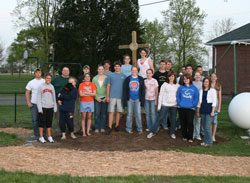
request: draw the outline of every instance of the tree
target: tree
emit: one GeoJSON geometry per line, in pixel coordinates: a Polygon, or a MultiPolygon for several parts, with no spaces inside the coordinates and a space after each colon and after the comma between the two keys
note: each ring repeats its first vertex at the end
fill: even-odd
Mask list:
{"type": "Polygon", "coordinates": [[[160,60],[168,58],[170,53],[169,50],[167,42],[168,41],[168,37],[165,32],[164,27],[165,26],[156,19],[152,22],[147,21],[149,20],[145,20],[141,23],[143,27],[144,34],[141,36],[145,43],[146,42],[147,42],[151,44],[151,48],[150,49],[152,52],[152,59],[154,60],[154,64],[155,66],[157,62],[158,64],[160,60]]]}
{"type": "Polygon", "coordinates": [[[47,57],[43,51],[43,46],[41,32],[40,28],[38,27],[39,28],[22,29],[17,35],[17,37],[11,45],[7,50],[8,54],[7,62],[12,65],[15,64],[22,62],[27,66],[29,67],[29,66],[34,64],[36,60],[32,59],[29,59],[24,62],[23,59],[23,55],[25,50],[28,50],[29,54],[29,55],[34,56],[34,55],[39,57],[41,61],[42,60],[43,60],[47,57]]]}
{"type": "Polygon", "coordinates": [[[54,29],[54,23],[55,15],[57,7],[57,1],[55,0],[17,0],[17,5],[12,13],[12,14],[16,19],[14,22],[17,27],[25,28],[26,29],[32,29],[37,28],[40,32],[41,39],[40,40],[42,47],[42,52],[43,50],[45,56],[43,61],[48,62],[52,47],[53,47],[53,40],[51,36],[52,33],[54,29]]]}
{"type": "Polygon", "coordinates": [[[211,40],[224,34],[229,32],[234,28],[236,24],[233,20],[232,18],[227,18],[220,20],[216,20],[213,24],[211,34],[209,35],[209,39],[211,40]]]}
{"type": "Polygon", "coordinates": [[[202,64],[203,56],[208,54],[205,48],[202,44],[201,36],[204,34],[202,30],[204,22],[204,19],[206,15],[204,12],[201,12],[200,8],[196,6],[195,0],[171,0],[169,5],[169,9],[163,12],[164,22],[166,29],[167,34],[170,39],[169,44],[172,55],[174,55],[175,65],[178,70],[182,65],[187,63],[187,58],[191,57],[195,60],[200,64],[202,64]]]}
{"type": "Polygon", "coordinates": [[[4,59],[4,48],[0,42],[0,64],[4,59]]]}
{"type": "Polygon", "coordinates": [[[129,50],[119,50],[118,47],[121,44],[127,44],[131,42],[131,31],[135,29],[140,37],[141,31],[140,24],[138,20],[139,16],[138,0],[116,1],[93,0],[79,1],[66,0],[61,2],[57,5],[60,7],[56,16],[55,45],[55,60],[59,62],[75,62],[80,63],[83,65],[87,64],[91,66],[92,72],[96,69],[98,64],[102,63],[106,58],[112,62],[121,58],[122,54],[130,52],[129,50]]]}

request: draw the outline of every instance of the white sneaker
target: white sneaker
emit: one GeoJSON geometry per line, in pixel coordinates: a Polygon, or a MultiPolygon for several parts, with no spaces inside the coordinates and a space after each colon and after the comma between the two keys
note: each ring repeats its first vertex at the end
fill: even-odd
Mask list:
{"type": "Polygon", "coordinates": [[[95,133],[99,133],[99,130],[97,129],[96,128],[95,133]]]}
{"type": "Polygon", "coordinates": [[[39,137],[39,142],[44,143],[47,141],[43,138],[45,137],[39,137]]]}
{"type": "Polygon", "coordinates": [[[150,131],[147,127],[146,131],[150,131]]]}
{"type": "Polygon", "coordinates": [[[172,134],[171,137],[172,139],[176,139],[176,135],[174,134],[172,134]]]}
{"type": "Polygon", "coordinates": [[[154,135],[151,131],[147,136],[148,139],[152,138],[155,134],[154,135]]]}
{"type": "Polygon", "coordinates": [[[50,136],[49,135],[48,140],[50,143],[54,143],[54,141],[52,137],[50,136]]]}
{"type": "Polygon", "coordinates": [[[77,139],[77,137],[73,134],[71,134],[71,138],[73,139],[77,139]]]}
{"type": "Polygon", "coordinates": [[[61,139],[62,140],[66,140],[67,139],[66,136],[62,136],[61,139]]]}

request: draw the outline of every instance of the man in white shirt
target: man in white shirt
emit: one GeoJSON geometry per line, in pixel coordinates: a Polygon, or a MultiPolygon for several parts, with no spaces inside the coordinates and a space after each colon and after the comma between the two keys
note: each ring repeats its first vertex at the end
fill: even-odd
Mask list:
{"type": "Polygon", "coordinates": [[[35,138],[39,138],[38,121],[38,117],[37,100],[37,93],[38,89],[42,83],[45,83],[45,80],[41,77],[42,73],[40,69],[36,69],[34,73],[35,77],[35,78],[28,82],[28,83],[26,86],[26,92],[25,94],[27,103],[29,108],[30,108],[32,117],[32,125],[35,138]],[[30,92],[31,94],[31,100],[30,97],[30,92]]]}

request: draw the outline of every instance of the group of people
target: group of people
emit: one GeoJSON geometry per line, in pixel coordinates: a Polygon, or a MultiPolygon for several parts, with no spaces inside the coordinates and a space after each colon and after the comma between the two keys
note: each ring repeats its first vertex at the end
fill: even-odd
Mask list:
{"type": "Polygon", "coordinates": [[[49,74],[45,74],[45,81],[41,76],[41,69],[35,70],[35,78],[28,83],[26,87],[26,98],[28,105],[31,109],[34,134],[42,143],[46,142],[44,136],[46,135],[43,129],[47,128],[47,140],[54,143],[51,133],[51,128],[53,112],[57,112],[56,114],[62,135],[61,140],[66,140],[66,124],[72,139],[77,138],[74,133],[74,124],[79,123],[74,121],[74,116],[78,109],[77,105],[78,97],[80,97],[81,127],[83,136],[90,136],[92,117],[94,112],[95,126],[95,133],[105,133],[109,136],[113,130],[120,131],[120,115],[126,107],[126,133],[133,134],[133,115],[135,115],[136,125],[136,130],[139,134],[143,134],[142,119],[142,107],[144,107],[146,116],[146,130],[148,133],[147,138],[152,138],[159,130],[161,126],[165,130],[169,129],[171,139],[176,139],[176,129],[181,128],[183,140],[192,143],[194,139],[201,141],[201,135],[204,137],[201,146],[211,146],[215,140],[215,136],[217,125],[217,118],[221,108],[221,88],[217,76],[214,72],[210,77],[204,77],[202,67],[198,66],[194,74],[192,65],[183,66],[179,78],[172,68],[172,60],[161,60],[159,63],[159,70],[155,72],[153,62],[147,55],[147,50],[141,48],[140,53],[141,58],[137,62],[137,66],[130,65],[131,59],[130,55],[124,55],[123,60],[124,64],[118,61],[114,63],[114,72],[110,71],[111,64],[107,59],[103,65],[98,65],[97,75],[92,78],[89,65],[85,65],[83,69],[84,75],[78,79],[69,76],[70,71],[68,67],[64,67],[61,75],[54,78],[49,74]],[[115,126],[112,125],[115,116],[115,126]],[[30,92],[32,92],[32,96],[30,100],[30,92]]]}

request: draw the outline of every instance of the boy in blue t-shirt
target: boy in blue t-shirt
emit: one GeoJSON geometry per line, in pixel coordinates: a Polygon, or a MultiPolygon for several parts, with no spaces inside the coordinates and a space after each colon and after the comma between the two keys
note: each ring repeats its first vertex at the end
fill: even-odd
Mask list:
{"type": "Polygon", "coordinates": [[[130,76],[131,74],[132,65],[130,65],[131,58],[130,55],[127,54],[123,56],[124,65],[122,65],[121,69],[121,73],[122,73],[127,76],[130,76]]]}
{"type": "Polygon", "coordinates": [[[107,135],[109,135],[111,133],[112,129],[112,125],[114,114],[115,111],[116,113],[116,118],[115,131],[119,131],[120,130],[119,125],[120,117],[120,113],[124,111],[122,103],[123,85],[124,80],[126,79],[126,75],[122,74],[121,71],[121,63],[119,62],[115,62],[114,65],[115,72],[112,73],[108,75],[107,80],[107,100],[108,104],[109,120],[109,127],[107,131],[107,135]]]}

